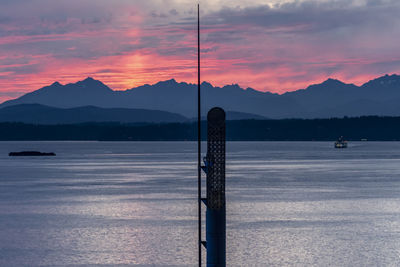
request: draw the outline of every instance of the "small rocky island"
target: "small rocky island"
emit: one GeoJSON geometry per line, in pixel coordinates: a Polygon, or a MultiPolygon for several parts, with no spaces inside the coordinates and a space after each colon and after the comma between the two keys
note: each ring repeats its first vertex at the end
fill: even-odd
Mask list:
{"type": "Polygon", "coordinates": [[[10,151],[9,156],[56,156],[56,154],[52,152],[49,153],[36,151],[23,151],[21,152],[11,152],[10,151]]]}

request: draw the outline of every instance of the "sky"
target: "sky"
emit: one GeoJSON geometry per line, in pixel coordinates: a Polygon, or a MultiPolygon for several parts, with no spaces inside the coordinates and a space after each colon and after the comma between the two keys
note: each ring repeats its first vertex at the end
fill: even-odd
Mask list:
{"type": "MultiPolygon", "coordinates": [[[[89,76],[102,81],[116,91],[174,78],[178,81],[196,83],[197,38],[196,29],[197,1],[182,0],[0,0],[0,101],[11,99],[57,81],[64,83],[76,82],[89,76]]],[[[288,0],[284,1],[246,0],[200,0],[201,9],[202,79],[218,86],[234,84],[259,90],[281,93],[303,88],[331,77],[350,83],[360,84],[384,74],[400,73],[400,55],[398,46],[400,42],[400,0],[288,0]]]]}

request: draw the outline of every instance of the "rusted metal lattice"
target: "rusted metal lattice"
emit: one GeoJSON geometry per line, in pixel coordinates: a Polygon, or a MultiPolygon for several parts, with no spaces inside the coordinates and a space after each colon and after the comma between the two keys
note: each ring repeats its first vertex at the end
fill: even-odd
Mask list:
{"type": "Polygon", "coordinates": [[[225,113],[223,109],[219,108],[213,108],[208,114],[208,131],[207,154],[206,160],[207,162],[207,207],[213,210],[219,210],[225,207],[225,113]]]}

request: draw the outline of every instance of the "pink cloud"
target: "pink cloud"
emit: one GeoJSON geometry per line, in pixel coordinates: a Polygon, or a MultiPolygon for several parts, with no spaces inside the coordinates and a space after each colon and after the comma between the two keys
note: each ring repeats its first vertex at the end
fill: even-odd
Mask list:
{"type": "MultiPolygon", "coordinates": [[[[281,5],[273,9],[264,7],[235,9],[202,14],[202,79],[219,86],[236,83],[244,87],[251,87],[258,90],[282,93],[286,91],[304,88],[310,84],[321,82],[329,77],[337,78],[346,82],[359,84],[383,74],[400,72],[400,58],[397,53],[400,36],[396,25],[400,24],[399,16],[383,16],[400,10],[399,5],[395,3],[388,6],[383,5],[340,8],[340,6],[316,5],[306,9],[301,5],[281,5]],[[375,14],[376,23],[369,23],[371,12],[375,14]]],[[[90,3],[85,0],[82,6],[64,3],[61,7],[49,1],[42,15],[39,9],[35,9],[43,18],[18,14],[0,26],[0,74],[2,100],[15,97],[15,92],[21,94],[58,81],[62,83],[74,82],[90,76],[101,80],[114,89],[121,90],[148,83],[174,78],[180,81],[196,83],[196,25],[193,13],[180,11],[170,12],[153,11],[155,5],[148,9],[130,4],[107,5],[104,1],[104,9],[98,6],[93,10],[88,9],[90,3]]]]}

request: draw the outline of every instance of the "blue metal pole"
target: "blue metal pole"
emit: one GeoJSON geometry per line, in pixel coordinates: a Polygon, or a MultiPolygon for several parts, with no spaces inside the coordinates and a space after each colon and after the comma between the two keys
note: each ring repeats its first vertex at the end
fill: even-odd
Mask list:
{"type": "Polygon", "coordinates": [[[213,108],[208,112],[207,121],[208,134],[207,139],[207,155],[205,161],[205,168],[207,176],[207,193],[206,228],[207,265],[207,267],[226,267],[226,212],[225,189],[225,149],[225,113],[223,109],[219,108],[213,108]]]}
{"type": "Polygon", "coordinates": [[[206,215],[206,228],[207,250],[207,267],[217,267],[226,266],[226,212],[225,207],[220,210],[214,210],[207,208],[206,215]]]}

